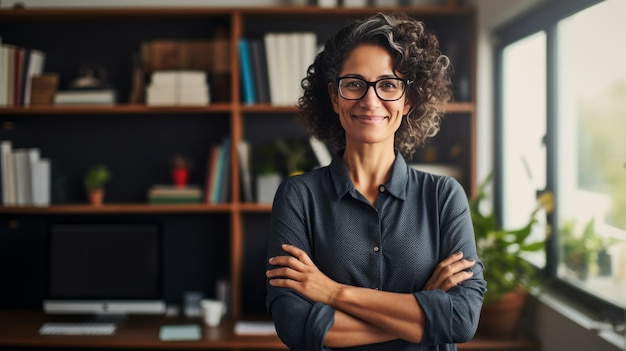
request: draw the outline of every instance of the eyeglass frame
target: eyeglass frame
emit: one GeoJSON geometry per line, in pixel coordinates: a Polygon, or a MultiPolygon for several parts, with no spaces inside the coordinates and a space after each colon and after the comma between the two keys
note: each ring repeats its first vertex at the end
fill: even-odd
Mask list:
{"type": "Polygon", "coordinates": [[[404,95],[408,86],[413,83],[413,81],[396,77],[390,77],[382,78],[372,82],[363,79],[358,77],[350,76],[342,76],[337,78],[336,82],[337,86],[337,90],[339,94],[343,99],[352,101],[361,100],[367,93],[370,87],[372,87],[376,95],[380,100],[389,102],[396,101],[400,100],[404,95]],[[402,92],[398,98],[394,99],[385,99],[380,96],[377,91],[376,84],[385,80],[395,80],[403,82],[402,92]],[[343,95],[340,82],[344,79],[356,79],[361,81],[365,83],[366,87],[362,95],[358,98],[348,98],[343,95]]]}

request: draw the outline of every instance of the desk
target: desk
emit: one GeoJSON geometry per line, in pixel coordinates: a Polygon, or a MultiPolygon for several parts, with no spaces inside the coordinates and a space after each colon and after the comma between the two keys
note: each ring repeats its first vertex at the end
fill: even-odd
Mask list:
{"type": "MultiPolygon", "coordinates": [[[[43,336],[38,334],[38,329],[46,321],[72,321],[72,317],[64,316],[51,316],[35,311],[11,311],[0,311],[0,348],[20,347],[41,348],[84,348],[115,349],[119,348],[132,349],[185,349],[258,350],[283,350],[287,349],[276,336],[245,336],[233,334],[233,321],[224,321],[219,327],[211,328],[203,326],[202,340],[194,341],[180,341],[166,342],[159,340],[159,330],[161,325],[202,323],[200,319],[172,318],[157,316],[130,316],[127,321],[120,325],[113,336],[43,336]]],[[[538,341],[528,339],[514,340],[492,340],[477,338],[469,342],[457,345],[459,350],[539,350],[539,345],[538,341]]]]}

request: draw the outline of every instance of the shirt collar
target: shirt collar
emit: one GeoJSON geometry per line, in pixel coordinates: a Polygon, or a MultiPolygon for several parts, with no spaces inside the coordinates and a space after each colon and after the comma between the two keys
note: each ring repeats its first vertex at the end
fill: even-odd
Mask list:
{"type": "MultiPolygon", "coordinates": [[[[407,165],[402,155],[396,152],[396,157],[392,166],[391,178],[384,184],[387,192],[401,200],[405,200],[406,196],[406,184],[408,180],[408,174],[407,165]]],[[[351,180],[346,167],[342,160],[343,150],[336,153],[335,154],[329,167],[331,176],[331,179],[335,189],[338,200],[354,189],[354,185],[351,180]]]]}

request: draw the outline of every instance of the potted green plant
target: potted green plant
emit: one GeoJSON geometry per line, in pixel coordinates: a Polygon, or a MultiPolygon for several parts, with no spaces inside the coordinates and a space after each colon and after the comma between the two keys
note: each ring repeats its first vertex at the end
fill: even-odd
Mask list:
{"type": "Polygon", "coordinates": [[[483,204],[487,201],[487,188],[490,184],[492,179],[491,173],[480,186],[477,195],[469,200],[471,214],[477,246],[477,253],[484,266],[484,276],[487,283],[487,289],[479,326],[479,333],[499,337],[510,337],[514,334],[520,314],[530,288],[540,286],[536,268],[522,257],[524,253],[540,251],[545,245],[545,238],[540,240],[529,240],[533,227],[537,222],[537,214],[543,209],[550,212],[552,205],[552,198],[548,192],[541,196],[536,206],[529,215],[528,222],[523,227],[516,229],[503,229],[494,212],[490,211],[485,213],[483,204]]]}
{"type": "Polygon", "coordinates": [[[84,178],[84,185],[89,197],[89,200],[92,205],[100,206],[103,202],[104,194],[104,184],[108,182],[111,176],[110,172],[106,166],[99,164],[89,168],[84,178]]]}

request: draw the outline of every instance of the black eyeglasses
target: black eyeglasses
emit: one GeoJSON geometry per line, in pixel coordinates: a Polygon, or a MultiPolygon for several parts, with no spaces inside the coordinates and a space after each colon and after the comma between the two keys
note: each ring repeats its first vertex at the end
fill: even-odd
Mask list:
{"type": "Polygon", "coordinates": [[[378,98],[384,101],[395,101],[400,99],[403,95],[407,86],[412,83],[411,81],[400,79],[402,78],[384,78],[373,82],[369,82],[359,78],[353,77],[338,77],[338,89],[340,96],[347,100],[359,100],[365,96],[370,86],[372,86],[378,98]]]}

